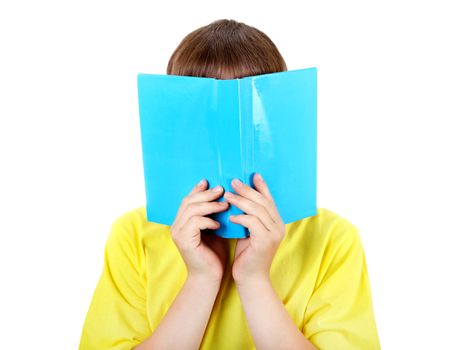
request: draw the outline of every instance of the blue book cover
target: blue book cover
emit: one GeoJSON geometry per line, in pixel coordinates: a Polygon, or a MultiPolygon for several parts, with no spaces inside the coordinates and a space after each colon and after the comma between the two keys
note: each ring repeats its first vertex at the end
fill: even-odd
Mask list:
{"type": "MultiPolygon", "coordinates": [[[[220,185],[227,191],[235,192],[230,184],[234,177],[255,189],[252,178],[256,172],[261,173],[270,190],[279,213],[285,224],[316,215],[317,157],[317,69],[314,67],[226,80],[213,78],[140,73],[137,80],[147,219],[153,222],[172,226],[182,200],[202,178],[207,179],[210,188],[220,185]]],[[[248,229],[229,220],[229,215],[244,214],[238,207],[231,205],[226,211],[207,215],[221,224],[220,228],[211,232],[225,238],[246,238],[250,233],[248,229]]],[[[218,201],[224,200],[223,195],[218,201]]]]}

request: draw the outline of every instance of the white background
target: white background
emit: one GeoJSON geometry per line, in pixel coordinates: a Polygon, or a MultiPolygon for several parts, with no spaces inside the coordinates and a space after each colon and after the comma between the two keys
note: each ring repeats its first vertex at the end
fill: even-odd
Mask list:
{"type": "Polygon", "coordinates": [[[318,206],[329,208],[359,227],[365,249],[380,340],[383,349],[407,349],[458,348],[459,306],[459,217],[460,83],[459,52],[460,14],[451,1],[343,1],[285,2],[179,2],[23,1],[0,2],[0,178],[1,232],[0,259],[0,319],[2,330],[1,348],[76,349],[87,309],[102,268],[104,247],[111,223],[118,215],[145,204],[136,83],[137,72],[165,74],[168,59],[183,37],[196,28],[222,18],[235,19],[263,30],[277,44],[290,70],[316,66],[318,70],[318,206]]]}

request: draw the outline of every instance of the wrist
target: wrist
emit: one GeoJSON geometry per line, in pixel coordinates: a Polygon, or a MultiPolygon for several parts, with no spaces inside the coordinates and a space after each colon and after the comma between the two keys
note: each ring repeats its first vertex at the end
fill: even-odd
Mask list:
{"type": "Polygon", "coordinates": [[[186,283],[192,286],[195,286],[201,289],[206,288],[213,288],[219,290],[222,279],[222,276],[217,275],[205,274],[201,274],[189,273],[187,276],[186,283]]]}
{"type": "Polygon", "coordinates": [[[258,289],[259,288],[267,286],[271,286],[271,280],[269,275],[261,274],[259,274],[259,275],[242,278],[235,280],[235,284],[238,290],[243,290],[247,289],[253,291],[258,289]]]}

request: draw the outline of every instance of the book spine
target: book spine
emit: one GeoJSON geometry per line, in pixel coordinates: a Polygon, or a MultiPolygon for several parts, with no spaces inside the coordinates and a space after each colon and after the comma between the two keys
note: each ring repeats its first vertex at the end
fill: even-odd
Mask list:
{"type": "Polygon", "coordinates": [[[252,178],[254,174],[254,130],[253,107],[253,78],[238,79],[238,98],[240,130],[241,130],[240,140],[242,175],[243,176],[242,181],[250,186],[254,185],[253,184],[252,178]]]}
{"type": "MultiPolygon", "coordinates": [[[[240,124],[246,119],[240,119],[239,96],[238,88],[236,80],[216,80],[214,96],[215,102],[215,116],[211,121],[211,127],[213,135],[214,148],[216,152],[217,168],[218,173],[216,180],[212,185],[222,185],[226,191],[235,192],[231,185],[232,178],[238,178],[244,181],[244,176],[242,169],[245,160],[241,157],[245,154],[246,150],[241,147],[246,145],[242,139],[242,133],[246,128],[244,124],[240,124]]],[[[231,205],[228,210],[220,213],[215,213],[210,216],[221,223],[221,227],[215,231],[217,235],[228,238],[242,238],[247,236],[247,230],[244,226],[233,223],[227,218],[231,215],[238,215],[244,213],[237,206],[231,205]]]]}

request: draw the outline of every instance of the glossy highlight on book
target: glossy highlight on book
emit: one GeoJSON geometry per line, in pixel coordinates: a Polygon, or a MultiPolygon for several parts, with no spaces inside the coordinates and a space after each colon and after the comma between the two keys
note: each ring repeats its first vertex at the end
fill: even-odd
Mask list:
{"type": "MultiPolygon", "coordinates": [[[[172,226],[182,200],[202,178],[207,179],[210,188],[220,185],[227,191],[235,192],[230,184],[234,177],[255,189],[253,177],[256,172],[261,173],[270,190],[281,218],[287,224],[316,214],[317,160],[317,69],[314,67],[226,80],[214,78],[140,73],[137,78],[139,110],[147,216],[148,221],[172,226]]],[[[205,230],[206,235],[214,233],[225,238],[246,238],[250,233],[248,229],[229,220],[230,215],[245,214],[237,207],[231,204],[226,211],[207,215],[220,223],[218,230],[205,230]]],[[[223,195],[218,201],[224,200],[223,195]]]]}

